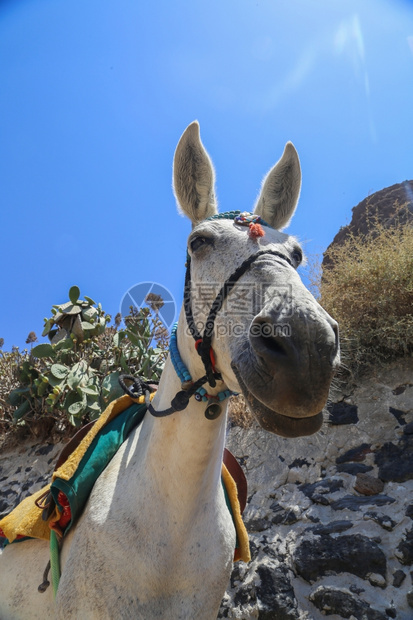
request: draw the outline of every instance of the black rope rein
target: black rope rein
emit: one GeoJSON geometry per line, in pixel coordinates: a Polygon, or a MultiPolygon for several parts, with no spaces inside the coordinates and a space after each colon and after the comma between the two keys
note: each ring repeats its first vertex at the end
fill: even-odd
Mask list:
{"type": "Polygon", "coordinates": [[[188,326],[191,334],[197,343],[197,350],[201,358],[204,365],[208,382],[213,387],[215,387],[215,380],[210,353],[216,317],[229,293],[237,282],[257,259],[266,255],[272,255],[282,259],[293,267],[291,260],[282,253],[275,250],[260,250],[243,261],[230,277],[223,285],[217,295],[212,305],[207,318],[203,336],[198,331],[193,316],[191,298],[191,274],[190,272],[191,260],[188,256],[184,293],[184,308],[188,326]]]}

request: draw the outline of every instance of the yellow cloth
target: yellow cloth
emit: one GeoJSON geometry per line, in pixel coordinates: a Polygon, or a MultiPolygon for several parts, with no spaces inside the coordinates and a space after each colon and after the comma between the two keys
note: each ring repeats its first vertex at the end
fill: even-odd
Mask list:
{"type": "MultiPolygon", "coordinates": [[[[35,538],[50,540],[50,524],[59,520],[61,514],[56,507],[54,512],[46,522],[42,520],[42,510],[34,503],[42,495],[47,493],[51,486],[50,484],[23,500],[12,512],[0,521],[0,528],[11,544],[18,535],[35,538]]],[[[132,399],[128,395],[124,395],[110,404],[70,456],[52,476],[52,482],[57,477],[66,480],[70,480],[74,474],[81,460],[92,442],[100,430],[117,415],[135,402],[141,404],[145,401],[143,396],[138,399],[132,399]]],[[[222,468],[222,476],[232,508],[233,517],[236,529],[239,547],[235,551],[234,560],[250,561],[250,553],[248,535],[242,519],[235,481],[223,463],[222,468]]]]}
{"type": "MultiPolygon", "coordinates": [[[[43,521],[41,517],[42,511],[34,503],[39,497],[50,489],[50,484],[25,499],[10,513],[0,521],[0,528],[11,543],[16,539],[18,535],[50,540],[50,530],[48,522],[43,521]]],[[[57,517],[53,516],[54,520],[57,517]]]]}
{"type": "Polygon", "coordinates": [[[226,466],[223,463],[222,468],[222,478],[231,504],[233,520],[235,525],[238,542],[238,546],[235,550],[234,561],[240,561],[249,562],[251,559],[248,535],[242,517],[238,497],[237,486],[226,466]]]}
{"type": "MultiPolygon", "coordinates": [[[[53,473],[52,482],[57,478],[66,480],[70,480],[76,471],[82,458],[93,441],[101,429],[119,414],[134,403],[143,404],[146,398],[142,396],[137,399],[133,399],[127,395],[124,395],[109,404],[105,411],[101,415],[91,429],[79,444],[78,446],[58,470],[53,473]]],[[[156,393],[151,393],[151,401],[156,393]]]]}
{"type": "MultiPolygon", "coordinates": [[[[50,523],[60,520],[60,513],[56,507],[54,512],[46,522],[42,520],[42,510],[36,506],[35,501],[49,490],[50,484],[23,500],[15,509],[0,521],[0,528],[10,543],[14,541],[18,535],[26,537],[50,540],[50,523]]],[[[127,394],[110,403],[74,451],[62,465],[52,476],[52,482],[58,477],[66,480],[70,480],[90,445],[100,430],[115,417],[135,402],[141,404],[145,401],[143,396],[138,399],[132,399],[127,394]]]]}

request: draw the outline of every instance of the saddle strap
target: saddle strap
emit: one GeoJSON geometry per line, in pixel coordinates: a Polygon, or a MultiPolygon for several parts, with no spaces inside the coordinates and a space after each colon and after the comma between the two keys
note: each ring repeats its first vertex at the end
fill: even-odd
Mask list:
{"type": "Polygon", "coordinates": [[[224,450],[223,464],[224,463],[235,482],[237,487],[238,496],[238,500],[240,505],[240,510],[241,514],[243,513],[247,502],[247,493],[248,495],[247,481],[244,473],[238,461],[234,455],[226,448],[224,450]]]}

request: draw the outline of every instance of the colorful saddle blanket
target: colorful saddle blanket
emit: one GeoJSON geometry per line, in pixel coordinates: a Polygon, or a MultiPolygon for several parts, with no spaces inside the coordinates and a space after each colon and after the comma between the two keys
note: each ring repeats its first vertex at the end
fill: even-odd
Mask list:
{"type": "MultiPolygon", "coordinates": [[[[144,399],[133,399],[125,395],[110,404],[100,417],[87,432],[82,429],[81,433],[83,437],[72,443],[69,449],[65,449],[59,459],[50,484],[22,501],[12,512],[0,521],[0,536],[7,539],[6,544],[31,538],[50,540],[51,528],[61,537],[65,535],[80,516],[95,482],[133,428],[142,422],[147,409],[144,399]]],[[[237,545],[234,557],[235,561],[241,560],[248,562],[250,558],[248,536],[241,516],[246,499],[246,483],[242,470],[233,456],[226,450],[222,467],[222,482],[228,507],[231,513],[237,534],[237,545]]]]}

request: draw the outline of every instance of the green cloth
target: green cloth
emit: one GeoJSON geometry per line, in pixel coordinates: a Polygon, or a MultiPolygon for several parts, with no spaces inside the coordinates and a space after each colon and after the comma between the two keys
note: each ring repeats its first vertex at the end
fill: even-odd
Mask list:
{"type": "Polygon", "coordinates": [[[51,491],[54,500],[59,507],[58,495],[61,490],[67,497],[71,511],[71,519],[65,531],[66,534],[72,525],[76,522],[82,511],[92,490],[93,485],[132,430],[141,423],[147,410],[146,404],[139,404],[135,403],[119,414],[105,426],[101,430],[89,447],[81,460],[77,469],[73,476],[68,480],[57,478],[52,482],[51,491]]]}

